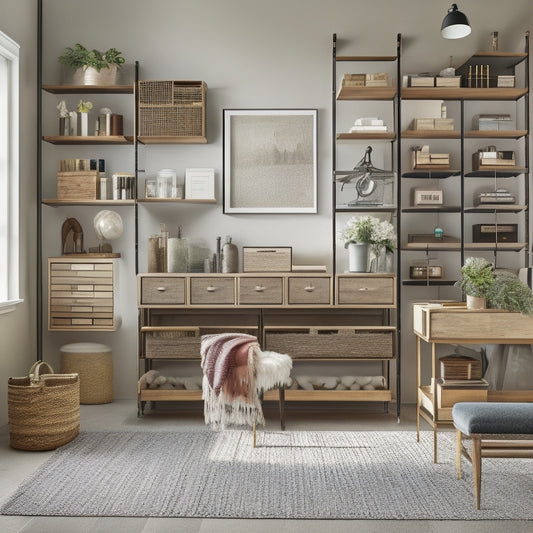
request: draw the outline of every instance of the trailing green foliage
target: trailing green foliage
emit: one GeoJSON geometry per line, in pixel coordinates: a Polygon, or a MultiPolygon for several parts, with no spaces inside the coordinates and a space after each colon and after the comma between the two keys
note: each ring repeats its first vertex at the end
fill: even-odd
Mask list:
{"type": "Polygon", "coordinates": [[[494,281],[487,293],[487,300],[489,307],[494,308],[520,312],[526,315],[533,315],[533,291],[513,273],[506,271],[496,271],[494,274],[494,281]]]}
{"type": "Polygon", "coordinates": [[[77,43],[74,48],[70,47],[65,48],[62,54],[57,58],[60,62],[76,69],[81,68],[91,67],[99,71],[103,68],[108,68],[113,65],[120,66],[125,63],[125,59],[121,55],[122,53],[114,48],[110,48],[104,53],[94,49],[89,51],[82,44],[77,43]]]}
{"type": "Polygon", "coordinates": [[[454,285],[460,287],[466,295],[477,297],[485,297],[490,288],[494,282],[493,265],[483,258],[479,257],[468,257],[461,269],[461,277],[454,285]]]}

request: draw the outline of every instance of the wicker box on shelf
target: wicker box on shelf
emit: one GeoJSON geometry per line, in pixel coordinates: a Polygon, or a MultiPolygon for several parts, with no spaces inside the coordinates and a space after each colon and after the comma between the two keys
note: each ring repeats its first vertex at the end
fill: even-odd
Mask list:
{"type": "Polygon", "coordinates": [[[139,137],[151,137],[204,138],[206,134],[205,129],[205,118],[207,85],[202,81],[140,81],[138,85],[139,119],[139,137]]]}

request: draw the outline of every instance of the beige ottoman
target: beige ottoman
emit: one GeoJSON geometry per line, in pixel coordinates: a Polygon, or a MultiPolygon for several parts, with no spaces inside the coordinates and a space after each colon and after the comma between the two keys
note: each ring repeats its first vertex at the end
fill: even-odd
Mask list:
{"type": "Polygon", "coordinates": [[[101,404],[113,402],[114,396],[112,351],[107,345],[95,343],[74,343],[65,345],[60,348],[62,373],[78,373],[80,382],[80,404],[101,404]]]}

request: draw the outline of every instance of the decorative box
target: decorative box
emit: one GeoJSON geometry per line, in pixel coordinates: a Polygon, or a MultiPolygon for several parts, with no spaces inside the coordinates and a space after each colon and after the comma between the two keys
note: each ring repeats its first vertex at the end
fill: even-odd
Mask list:
{"type": "Polygon", "coordinates": [[[439,360],[440,362],[440,372],[442,378],[454,380],[479,380],[482,376],[482,368],[481,361],[472,357],[455,355],[441,357],[439,360]]]}
{"type": "Polygon", "coordinates": [[[439,279],[443,277],[443,267],[439,265],[415,265],[410,267],[409,271],[411,279],[439,279]]]}
{"type": "Polygon", "coordinates": [[[98,177],[99,173],[97,170],[83,170],[85,171],[57,172],[57,198],[65,200],[94,200],[98,199],[99,187],[98,177]]]}
{"type": "Polygon", "coordinates": [[[412,201],[414,206],[433,205],[443,205],[443,191],[436,189],[414,188],[412,192],[413,192],[413,197],[412,201]]]}
{"type": "Polygon", "coordinates": [[[518,224],[475,224],[472,226],[473,232],[473,242],[488,242],[492,243],[499,242],[518,242],[518,224]]]}
{"type": "Polygon", "coordinates": [[[243,272],[290,272],[292,267],[292,247],[243,247],[243,272]]]}

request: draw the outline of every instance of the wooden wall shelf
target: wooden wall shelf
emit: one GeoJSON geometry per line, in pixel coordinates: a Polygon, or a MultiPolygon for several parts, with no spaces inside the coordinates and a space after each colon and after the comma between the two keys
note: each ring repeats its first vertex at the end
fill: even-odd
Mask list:
{"type": "Polygon", "coordinates": [[[408,100],[412,99],[425,100],[430,100],[434,99],[443,100],[507,100],[512,101],[520,98],[528,93],[528,88],[481,88],[439,87],[408,87],[402,89],[401,94],[402,99],[408,100]]]}
{"type": "Polygon", "coordinates": [[[139,136],[137,141],[145,145],[152,144],[207,144],[207,138],[198,136],[185,136],[181,137],[171,136],[155,136],[151,137],[145,136],[139,136]]]}
{"type": "Polygon", "coordinates": [[[43,136],[43,140],[52,144],[59,145],[120,145],[133,144],[133,136],[43,136]]]}
{"type": "Polygon", "coordinates": [[[43,85],[42,89],[49,93],[58,94],[133,94],[134,90],[132,85],[111,85],[107,86],[83,85],[59,84],[61,85],[43,85]]]}

